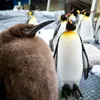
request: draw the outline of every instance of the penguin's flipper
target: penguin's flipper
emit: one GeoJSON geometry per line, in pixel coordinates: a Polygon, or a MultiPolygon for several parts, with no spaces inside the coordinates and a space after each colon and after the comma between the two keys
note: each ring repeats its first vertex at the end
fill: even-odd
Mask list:
{"type": "Polygon", "coordinates": [[[53,41],[57,34],[59,30],[61,24],[59,23],[61,22],[59,22],[54,32],[53,37],[49,42],[49,45],[52,51],[54,51],[53,41]]]}
{"type": "Polygon", "coordinates": [[[58,57],[58,53],[56,53],[54,60],[55,58],[55,68],[57,72],[57,67],[58,57]]]}
{"type": "MultiPolygon", "coordinates": [[[[55,68],[57,71],[57,67],[58,55],[58,42],[54,51],[53,57],[55,60],[55,68]]],[[[59,38],[58,41],[59,43],[59,38]]]]}
{"type": "Polygon", "coordinates": [[[60,38],[60,36],[63,34],[61,34],[58,39],[56,47],[54,51],[53,58],[55,59],[55,63],[56,69],[57,71],[57,67],[58,55],[58,46],[60,38]]]}
{"type": "Polygon", "coordinates": [[[52,51],[54,51],[53,41],[57,34],[61,25],[59,21],[58,24],[54,32],[53,37],[49,42],[49,45],[52,51]]]}
{"type": "Polygon", "coordinates": [[[53,35],[53,39],[54,39],[58,32],[61,25],[59,21],[58,25],[55,30],[53,35]]]}
{"type": "Polygon", "coordinates": [[[82,51],[83,63],[83,68],[84,78],[87,79],[88,78],[89,70],[89,62],[88,58],[84,45],[83,45],[81,37],[80,38],[82,47],[82,51]]]}
{"type": "Polygon", "coordinates": [[[55,50],[54,51],[53,58],[55,58],[58,51],[58,46],[60,38],[60,37],[62,34],[58,37],[58,39],[55,50]]]}
{"type": "MultiPolygon", "coordinates": [[[[52,41],[53,42],[53,40],[57,34],[61,25],[59,21],[58,25],[55,30],[54,33],[52,41]]],[[[55,50],[54,51],[53,58],[55,58],[58,48],[58,46],[60,37],[59,35],[58,39],[55,50]]],[[[54,43],[52,43],[52,44],[53,44],[54,43]]]]}
{"type": "Polygon", "coordinates": [[[86,52],[85,50],[84,52],[85,48],[84,50],[82,46],[82,51],[83,49],[82,53],[83,61],[83,66],[84,78],[87,79],[88,78],[89,68],[89,63],[88,58],[86,52]]]}

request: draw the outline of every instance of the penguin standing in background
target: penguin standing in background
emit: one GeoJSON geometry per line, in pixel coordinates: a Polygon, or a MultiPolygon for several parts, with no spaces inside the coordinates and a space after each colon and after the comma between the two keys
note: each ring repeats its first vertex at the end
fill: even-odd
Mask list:
{"type": "MultiPolygon", "coordinates": [[[[37,18],[34,16],[32,11],[30,11],[28,12],[29,18],[30,19],[26,22],[29,24],[38,25],[37,18]]],[[[40,33],[42,32],[38,31],[36,35],[39,36],[40,36],[40,33]]]]}
{"type": "Polygon", "coordinates": [[[66,14],[62,14],[60,17],[59,22],[58,20],[57,26],[54,32],[53,37],[50,41],[49,44],[52,51],[56,51],[55,50],[59,36],[66,30],[66,24],[69,17],[71,18],[69,19],[73,19],[76,20],[75,16],[71,13],[75,10],[73,8],[71,11],[66,14]]]}
{"type": "Polygon", "coordinates": [[[93,24],[91,18],[90,17],[90,13],[87,9],[84,13],[84,15],[85,15],[81,21],[81,22],[78,28],[78,33],[81,37],[84,43],[85,42],[89,43],[93,42],[94,30],[93,24]]]}
{"type": "Polygon", "coordinates": [[[31,11],[29,11],[28,14],[30,18],[29,19],[27,23],[30,24],[32,24],[37,25],[37,23],[38,25],[37,20],[35,16],[33,16],[33,12],[31,11]]]}
{"type": "Polygon", "coordinates": [[[61,15],[60,19],[56,28],[54,32],[53,37],[50,41],[50,47],[52,51],[56,51],[55,50],[59,36],[66,30],[66,26],[67,20],[68,19],[67,16],[66,17],[64,13],[63,15],[61,15]]]}
{"type": "Polygon", "coordinates": [[[96,26],[95,29],[95,33],[94,37],[95,41],[96,44],[100,44],[100,16],[97,20],[96,26]]]}
{"type": "Polygon", "coordinates": [[[74,20],[78,23],[79,17],[79,12],[80,14],[79,9],[78,11],[75,7],[74,10],[73,8],[70,16],[69,19],[74,20]]]}
{"type": "Polygon", "coordinates": [[[81,91],[80,93],[79,85],[82,75],[83,71],[84,73],[84,78],[87,79],[89,71],[89,64],[87,55],[85,50],[80,36],[75,31],[76,27],[75,22],[69,19],[66,25],[66,30],[68,31],[63,32],[60,36],[58,40],[58,41],[55,52],[54,53],[54,57],[56,60],[56,67],[60,78],[63,84],[62,89],[62,97],[68,99],[66,98],[69,98],[67,97],[72,95],[74,97],[78,99],[79,97],[83,97],[81,91]]]}
{"type": "Polygon", "coordinates": [[[81,11],[78,10],[78,22],[76,28],[77,33],[78,31],[80,26],[83,18],[84,18],[84,15],[85,9],[81,11]]]}
{"type": "Polygon", "coordinates": [[[53,39],[50,40],[50,44],[49,44],[52,51],[56,51],[55,50],[59,36],[66,30],[66,25],[68,18],[75,20],[76,20],[76,15],[77,17],[76,10],[77,9],[72,9],[71,11],[66,14],[63,14],[61,15],[56,28],[53,35],[53,39]]]}
{"type": "Polygon", "coordinates": [[[79,26],[81,21],[80,21],[82,17],[80,14],[80,11],[77,9],[75,7],[70,17],[68,18],[75,21],[76,21],[76,32],[78,30],[79,26]]]}

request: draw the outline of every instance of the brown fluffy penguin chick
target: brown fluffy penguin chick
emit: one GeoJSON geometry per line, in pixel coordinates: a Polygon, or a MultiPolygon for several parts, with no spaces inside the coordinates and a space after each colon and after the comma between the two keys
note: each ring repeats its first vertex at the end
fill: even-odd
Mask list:
{"type": "Polygon", "coordinates": [[[27,38],[21,37],[23,33],[22,31],[25,29],[30,29],[36,26],[32,25],[26,24],[18,24],[20,25],[16,25],[0,33],[0,79],[1,83],[3,83],[5,87],[5,94],[6,98],[0,100],[58,100],[58,86],[57,73],[56,73],[53,59],[51,51],[47,44],[40,38],[36,36],[35,36],[32,38],[27,38]]]}

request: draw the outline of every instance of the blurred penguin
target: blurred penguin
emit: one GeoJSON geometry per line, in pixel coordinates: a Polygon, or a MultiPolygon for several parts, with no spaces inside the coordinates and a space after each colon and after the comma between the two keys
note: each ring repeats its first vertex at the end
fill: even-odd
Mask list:
{"type": "Polygon", "coordinates": [[[79,29],[81,25],[81,23],[85,15],[86,9],[84,9],[80,11],[78,10],[79,15],[78,13],[78,22],[76,28],[76,30],[79,34],[79,29]]]}
{"type": "Polygon", "coordinates": [[[77,15],[78,15],[76,7],[75,9],[74,7],[71,11],[71,13],[69,17],[69,19],[76,21],[77,19],[77,15]]]}
{"type": "Polygon", "coordinates": [[[36,17],[34,16],[32,11],[30,11],[28,12],[29,18],[29,19],[27,23],[30,24],[38,25],[36,24],[38,24],[37,21],[36,17]]]}
{"type": "Polygon", "coordinates": [[[76,22],[72,21],[73,20],[68,20],[67,24],[66,25],[66,31],[63,32],[60,36],[58,42],[57,40],[57,44],[56,49],[54,53],[54,57],[56,60],[56,67],[60,77],[63,84],[62,89],[62,97],[67,99],[68,96],[73,95],[74,97],[79,99],[79,97],[83,97],[81,92],[80,91],[79,86],[79,82],[80,82],[83,70],[84,70],[84,78],[87,79],[89,71],[89,64],[87,55],[83,44],[81,38],[77,33],[75,30],[76,28],[76,22]]]}
{"type": "Polygon", "coordinates": [[[93,42],[94,30],[93,24],[91,19],[90,16],[90,12],[87,10],[86,9],[83,15],[83,17],[77,30],[79,35],[80,35],[83,41],[84,42],[89,43],[93,42]]]}
{"type": "Polygon", "coordinates": [[[52,51],[56,51],[55,50],[59,36],[66,30],[66,24],[68,20],[68,17],[70,19],[74,19],[72,20],[76,21],[76,15],[77,17],[76,11],[77,10],[73,8],[73,9],[66,14],[62,14],[59,19],[60,20],[56,22],[58,22],[57,25],[56,29],[55,30],[53,35],[53,39],[50,40],[49,44],[52,51]]]}
{"type": "Polygon", "coordinates": [[[81,11],[79,10],[77,10],[78,16],[77,22],[76,31],[78,32],[79,27],[83,18],[84,18],[84,13],[85,9],[81,11]]]}
{"type": "MultiPolygon", "coordinates": [[[[29,11],[28,13],[29,19],[27,22],[29,24],[38,25],[37,18],[33,15],[33,11],[29,11]]],[[[36,35],[39,36],[40,36],[40,32],[41,34],[40,30],[39,30],[36,35]]]]}
{"type": "Polygon", "coordinates": [[[53,35],[53,39],[50,40],[50,47],[52,51],[56,51],[55,50],[59,36],[66,30],[66,25],[68,18],[70,19],[74,19],[72,20],[76,21],[76,15],[77,17],[76,10],[77,9],[72,9],[72,10],[67,13],[68,14],[63,14],[61,15],[59,20],[57,24],[57,26],[55,30],[53,35]]]}
{"type": "Polygon", "coordinates": [[[64,14],[62,15],[61,15],[60,19],[56,28],[53,35],[53,39],[50,40],[50,46],[52,51],[56,51],[55,50],[59,36],[66,30],[66,26],[67,20],[68,19],[66,15],[64,14]]]}

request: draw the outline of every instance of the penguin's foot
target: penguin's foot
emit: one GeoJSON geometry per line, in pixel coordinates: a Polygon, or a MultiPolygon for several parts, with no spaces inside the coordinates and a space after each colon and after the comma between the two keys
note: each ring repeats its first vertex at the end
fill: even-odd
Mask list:
{"type": "Polygon", "coordinates": [[[73,88],[72,93],[73,97],[76,97],[74,98],[79,99],[79,97],[83,97],[82,93],[80,91],[79,87],[75,84],[73,84],[73,88]]]}
{"type": "Polygon", "coordinates": [[[64,84],[62,88],[62,98],[63,98],[67,99],[69,95],[70,96],[72,93],[72,92],[71,88],[69,84],[64,84]]]}

